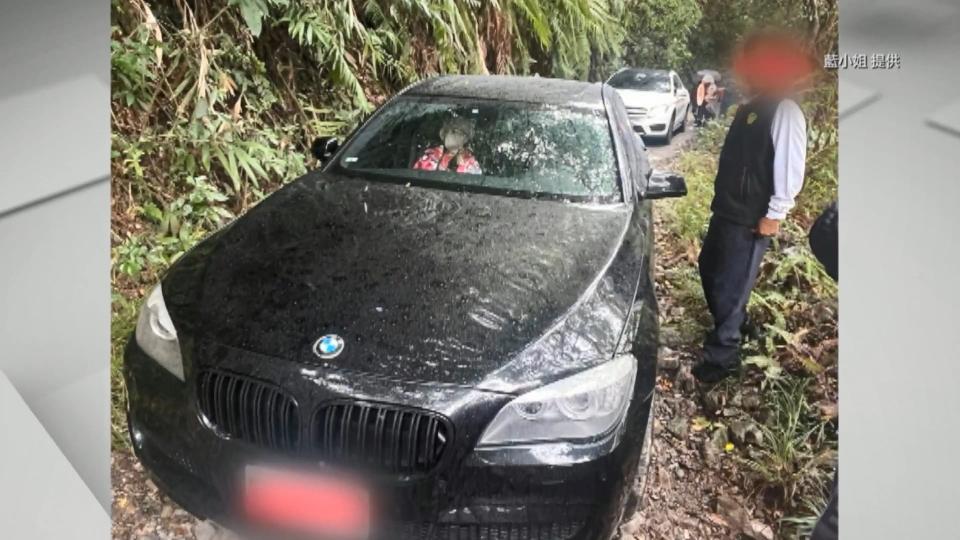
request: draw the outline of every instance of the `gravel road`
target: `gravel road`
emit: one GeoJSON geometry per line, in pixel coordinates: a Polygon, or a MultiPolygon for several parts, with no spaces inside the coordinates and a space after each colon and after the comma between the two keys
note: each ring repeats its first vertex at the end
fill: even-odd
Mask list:
{"type": "Polygon", "coordinates": [[[671,144],[667,145],[662,142],[655,140],[645,141],[648,152],[648,156],[654,168],[660,168],[664,167],[672,161],[677,155],[680,150],[692,142],[696,135],[696,129],[693,125],[692,114],[688,119],[686,131],[677,133],[673,137],[671,144]]]}

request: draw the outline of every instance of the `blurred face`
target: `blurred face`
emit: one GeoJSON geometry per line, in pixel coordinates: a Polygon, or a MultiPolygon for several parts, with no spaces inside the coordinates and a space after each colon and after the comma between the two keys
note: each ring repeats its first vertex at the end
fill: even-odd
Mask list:
{"type": "Polygon", "coordinates": [[[782,36],[775,36],[755,41],[748,49],[740,52],[735,59],[733,68],[746,92],[755,95],[785,95],[799,89],[813,75],[813,65],[799,43],[782,36]]]}
{"type": "Polygon", "coordinates": [[[443,139],[444,145],[447,149],[455,151],[461,149],[466,143],[468,138],[467,134],[463,128],[456,126],[447,126],[442,131],[441,135],[443,139]]]}

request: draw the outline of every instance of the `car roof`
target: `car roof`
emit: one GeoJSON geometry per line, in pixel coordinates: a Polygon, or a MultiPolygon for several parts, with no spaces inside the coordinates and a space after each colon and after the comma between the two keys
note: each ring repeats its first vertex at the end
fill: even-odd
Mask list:
{"type": "Polygon", "coordinates": [[[673,73],[673,70],[662,69],[644,68],[627,67],[622,69],[617,72],[618,73],[625,71],[634,73],[641,72],[656,74],[663,74],[668,75],[673,73]]]}
{"type": "Polygon", "coordinates": [[[602,94],[603,84],[541,77],[494,75],[454,75],[430,78],[412,86],[405,91],[405,95],[436,96],[513,101],[551,105],[598,109],[604,109],[602,94]]]}

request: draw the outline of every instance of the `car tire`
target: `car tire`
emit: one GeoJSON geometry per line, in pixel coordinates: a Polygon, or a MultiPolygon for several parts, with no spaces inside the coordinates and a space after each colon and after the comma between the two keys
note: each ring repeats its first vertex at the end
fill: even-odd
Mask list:
{"type": "Polygon", "coordinates": [[[676,119],[674,112],[668,124],[666,133],[663,138],[664,143],[667,145],[671,144],[674,132],[674,127],[676,119]]]}
{"type": "Polygon", "coordinates": [[[617,525],[609,540],[628,540],[620,532],[621,527],[625,522],[630,520],[634,514],[642,508],[642,501],[648,482],[648,472],[653,450],[653,427],[657,395],[655,391],[651,396],[650,408],[640,456],[637,467],[637,473],[628,491],[617,525]]]}
{"type": "Polygon", "coordinates": [[[687,124],[689,113],[689,106],[685,108],[681,123],[677,131],[678,133],[682,133],[686,131],[687,124]]]}

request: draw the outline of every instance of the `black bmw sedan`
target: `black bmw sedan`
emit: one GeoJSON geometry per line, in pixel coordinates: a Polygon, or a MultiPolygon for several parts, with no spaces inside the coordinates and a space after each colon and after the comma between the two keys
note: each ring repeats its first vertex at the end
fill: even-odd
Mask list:
{"type": "Polygon", "coordinates": [[[331,139],[318,140],[313,147],[323,166],[279,190],[246,214],[199,244],[172,266],[146,300],[125,353],[124,375],[129,395],[128,425],[136,454],[164,490],[190,512],[236,529],[279,537],[409,540],[451,539],[592,540],[612,537],[641,464],[655,379],[658,323],[653,281],[651,199],[685,194],[682,177],[653,174],[615,89],[605,85],[537,78],[457,76],[425,80],[388,101],[342,145],[331,139]]]}

